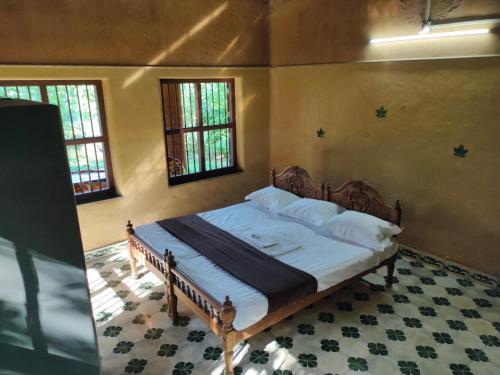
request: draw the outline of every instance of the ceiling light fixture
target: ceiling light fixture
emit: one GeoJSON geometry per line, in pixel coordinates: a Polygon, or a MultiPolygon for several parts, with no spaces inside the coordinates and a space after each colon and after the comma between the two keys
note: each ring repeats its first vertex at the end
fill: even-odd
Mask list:
{"type": "Polygon", "coordinates": [[[489,29],[472,29],[474,30],[453,31],[449,32],[427,33],[394,37],[380,38],[375,38],[370,40],[370,44],[382,44],[386,43],[408,41],[417,40],[432,39],[453,37],[462,36],[468,36],[485,34],[489,34],[489,29]]]}
{"type": "Polygon", "coordinates": [[[460,30],[444,32],[431,32],[434,30],[465,27],[480,25],[500,23],[500,19],[481,19],[453,22],[448,22],[444,21],[433,23],[430,16],[431,10],[431,0],[426,0],[426,6],[420,32],[414,35],[407,35],[394,37],[376,38],[370,40],[370,44],[380,44],[398,42],[418,40],[433,39],[454,37],[463,36],[470,36],[487,34],[491,31],[486,27],[481,28],[460,30]]]}

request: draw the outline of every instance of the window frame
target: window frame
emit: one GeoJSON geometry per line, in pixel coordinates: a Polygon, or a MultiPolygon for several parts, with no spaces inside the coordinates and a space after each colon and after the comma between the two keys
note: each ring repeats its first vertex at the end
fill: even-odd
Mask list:
{"type": "MultiPolygon", "coordinates": [[[[0,86],[7,87],[15,87],[19,96],[18,86],[36,86],[40,87],[41,103],[50,104],[49,102],[47,86],[90,85],[94,85],[96,89],[97,102],[99,114],[102,135],[98,137],[94,137],[66,140],[63,135],[64,146],[102,142],[104,145],[104,152],[106,171],[106,177],[108,181],[108,189],[80,194],[74,194],[75,200],[77,204],[89,203],[111,198],[117,197],[114,179],[107,126],[107,120],[104,102],[104,98],[101,80],[88,80],[84,79],[76,80],[72,79],[42,80],[15,80],[17,79],[7,80],[0,80],[0,86]]],[[[69,163],[68,154],[66,156],[69,170],[69,163]]],[[[63,131],[62,120],[61,121],[61,132],[63,131]]],[[[61,120],[61,114],[59,109],[59,115],[61,120]]]]}
{"type": "Polygon", "coordinates": [[[160,89],[162,108],[165,149],[165,157],[167,168],[167,175],[169,187],[186,183],[229,174],[241,171],[237,162],[237,130],[236,111],[235,88],[235,78],[166,78],[160,80],[160,89]],[[197,112],[199,113],[197,126],[193,127],[176,128],[167,129],[167,118],[166,113],[169,109],[165,107],[165,101],[163,89],[164,84],[188,84],[194,82],[196,89],[196,96],[200,100],[196,100],[197,112]],[[175,134],[185,134],[188,133],[197,133],[199,141],[200,164],[203,171],[175,176],[171,175],[170,171],[168,147],[168,136],[175,134]],[[231,112],[231,123],[205,126],[202,123],[203,119],[201,107],[202,105],[201,98],[201,83],[219,83],[224,82],[229,83],[230,91],[228,107],[231,112]],[[215,130],[218,129],[231,129],[230,148],[231,152],[232,166],[218,168],[210,170],[205,170],[204,131],[215,130]]]}

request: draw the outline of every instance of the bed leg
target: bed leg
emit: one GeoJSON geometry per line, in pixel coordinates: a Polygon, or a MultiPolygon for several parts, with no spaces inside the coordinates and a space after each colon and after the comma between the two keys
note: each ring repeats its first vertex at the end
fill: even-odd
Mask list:
{"type": "Polygon", "coordinates": [[[131,270],[131,276],[134,280],[138,278],[136,260],[135,256],[134,249],[133,250],[134,245],[130,236],[131,235],[135,233],[133,226],[130,220],[129,220],[126,226],[127,235],[128,239],[128,252],[129,262],[131,270]]]}
{"type": "Polygon", "coordinates": [[[172,252],[166,250],[164,254],[164,265],[166,280],[167,292],[168,314],[172,320],[178,320],[177,301],[177,297],[174,290],[175,279],[175,275],[171,271],[175,268],[176,264],[172,252]]]}
{"type": "Polygon", "coordinates": [[[393,257],[387,265],[387,277],[386,286],[387,288],[391,288],[393,284],[394,276],[393,277],[395,266],[396,257],[393,257]]]}
{"type": "Polygon", "coordinates": [[[220,317],[221,317],[223,331],[222,344],[224,353],[225,367],[224,375],[233,375],[233,349],[236,343],[235,344],[234,328],[232,324],[235,318],[236,310],[233,305],[229,297],[227,295],[222,306],[220,317]]]}

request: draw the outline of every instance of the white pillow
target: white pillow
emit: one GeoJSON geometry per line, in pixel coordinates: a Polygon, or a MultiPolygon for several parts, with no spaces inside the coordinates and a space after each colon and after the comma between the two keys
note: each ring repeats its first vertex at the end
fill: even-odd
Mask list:
{"type": "Polygon", "coordinates": [[[382,251],[392,243],[391,237],[400,233],[401,229],[396,225],[383,220],[371,215],[355,211],[348,210],[339,215],[335,216],[326,222],[322,227],[329,233],[340,239],[360,245],[376,251],[382,251]]]}
{"type": "Polygon", "coordinates": [[[337,204],[327,201],[307,198],[303,198],[292,203],[283,208],[280,212],[281,214],[304,221],[317,226],[323,225],[326,221],[343,212],[345,209],[337,204]]]}
{"type": "Polygon", "coordinates": [[[259,204],[273,212],[279,212],[286,206],[296,201],[301,199],[301,198],[291,193],[284,190],[279,189],[273,186],[270,186],[251,193],[244,198],[247,200],[251,200],[259,203],[259,204]]]}

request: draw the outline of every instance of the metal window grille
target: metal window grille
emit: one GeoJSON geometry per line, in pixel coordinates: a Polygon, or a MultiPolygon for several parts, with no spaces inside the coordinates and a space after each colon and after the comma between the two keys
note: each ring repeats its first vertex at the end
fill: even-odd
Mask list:
{"type": "Polygon", "coordinates": [[[232,172],[236,170],[236,131],[234,85],[234,79],[178,80],[166,79],[161,81],[165,131],[165,138],[169,184],[173,185],[232,172]]]}
{"type": "Polygon", "coordinates": [[[74,192],[77,202],[83,202],[101,199],[114,195],[114,186],[106,127],[106,121],[103,102],[102,86],[100,81],[65,81],[0,81],[0,98],[25,99],[53,104],[59,107],[63,131],[74,192]]]}

